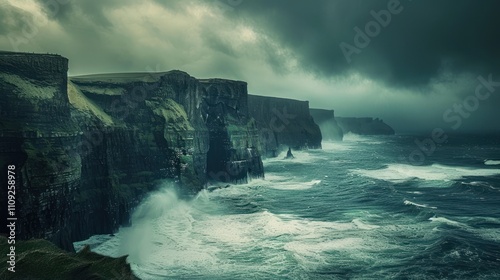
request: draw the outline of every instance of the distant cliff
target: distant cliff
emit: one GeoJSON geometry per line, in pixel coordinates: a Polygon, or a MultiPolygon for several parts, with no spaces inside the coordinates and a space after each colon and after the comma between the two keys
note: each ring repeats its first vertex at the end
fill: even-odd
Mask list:
{"type": "Polygon", "coordinates": [[[335,118],[334,114],[334,110],[314,109],[309,109],[310,113],[314,120],[319,126],[321,130],[323,140],[342,141],[343,137],[343,131],[339,126],[335,118]]]}
{"type": "Polygon", "coordinates": [[[260,150],[268,156],[276,156],[280,150],[290,147],[294,149],[313,148],[321,148],[321,142],[322,138],[320,129],[311,116],[309,112],[309,102],[289,99],[263,96],[249,95],[248,100],[249,115],[255,119],[259,130],[260,150]]]}
{"type": "Polygon", "coordinates": [[[338,124],[345,134],[351,132],[355,134],[364,135],[391,135],[395,134],[395,132],[392,127],[391,127],[378,118],[372,119],[374,118],[353,118],[335,117],[338,124]]]}
{"type": "MultiPolygon", "coordinates": [[[[0,52],[0,164],[4,171],[6,166],[14,164],[18,172],[17,187],[18,224],[16,230],[18,239],[40,238],[47,239],[66,249],[71,250],[73,241],[85,239],[94,234],[111,233],[120,225],[128,222],[130,213],[146,193],[154,189],[166,179],[174,182],[183,193],[194,193],[202,189],[209,179],[227,182],[245,182],[248,176],[259,177],[264,176],[255,121],[248,115],[246,83],[218,79],[200,81],[183,72],[106,74],[67,78],[68,60],[62,56],[0,52]]],[[[2,181],[0,185],[2,193],[6,193],[6,182],[2,181]]],[[[6,205],[6,194],[0,197],[0,205],[6,205]]],[[[6,221],[5,212],[1,210],[1,220],[6,221]]]]}

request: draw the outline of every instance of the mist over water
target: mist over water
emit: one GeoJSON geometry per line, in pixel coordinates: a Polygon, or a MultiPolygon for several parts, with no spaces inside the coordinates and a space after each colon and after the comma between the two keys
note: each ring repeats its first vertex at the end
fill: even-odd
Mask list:
{"type": "Polygon", "coordinates": [[[152,194],[134,211],[131,227],[124,227],[114,236],[96,236],[75,246],[91,242],[94,252],[112,256],[127,255],[135,274],[142,279],[369,279],[397,278],[416,279],[468,278],[481,279],[498,279],[500,274],[500,170],[496,164],[500,158],[500,151],[497,146],[498,139],[484,138],[454,138],[440,148],[420,167],[402,163],[397,159],[413,150],[413,136],[373,137],[347,135],[342,143],[323,142],[323,150],[294,151],[295,160],[283,160],[284,154],[276,158],[265,160],[266,178],[211,192],[203,191],[190,201],[180,200],[167,182],[161,191],[152,194]]]}

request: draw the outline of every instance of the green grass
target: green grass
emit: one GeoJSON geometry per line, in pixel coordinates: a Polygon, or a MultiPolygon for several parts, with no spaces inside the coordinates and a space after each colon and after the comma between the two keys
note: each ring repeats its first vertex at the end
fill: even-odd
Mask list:
{"type": "Polygon", "coordinates": [[[78,253],[69,253],[57,247],[48,241],[44,240],[39,240],[17,241],[15,245],[16,259],[15,274],[7,270],[7,258],[6,253],[11,245],[7,244],[7,238],[2,236],[0,239],[0,246],[2,254],[0,256],[0,279],[90,279],[96,280],[101,279],[138,279],[132,273],[130,267],[126,262],[126,257],[114,258],[104,256],[91,252],[88,247],[78,253]]]}

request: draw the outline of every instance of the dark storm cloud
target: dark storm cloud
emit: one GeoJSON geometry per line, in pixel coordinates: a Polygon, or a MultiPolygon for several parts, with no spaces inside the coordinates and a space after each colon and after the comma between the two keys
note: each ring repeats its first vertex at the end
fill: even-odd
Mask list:
{"type": "MultiPolygon", "coordinates": [[[[114,9],[135,2],[132,0],[108,0],[104,1],[100,0],[36,0],[48,16],[62,23],[68,22],[74,17],[77,12],[89,18],[98,25],[105,27],[109,27],[113,24],[108,18],[107,14],[114,9]]],[[[153,2],[157,3],[166,8],[172,11],[181,11],[189,4],[193,2],[190,0],[153,0],[153,2]]]]}
{"type": "MultiPolygon", "coordinates": [[[[500,39],[498,35],[500,1],[486,0],[476,3],[464,0],[420,1],[401,0],[402,11],[392,15],[390,23],[371,39],[368,46],[360,48],[361,53],[350,56],[352,62],[348,63],[340,47],[342,42],[355,46],[355,26],[365,30],[365,25],[374,19],[371,13],[387,9],[392,0],[317,0],[313,1],[257,0],[34,0],[28,1],[0,0],[0,49],[46,53],[58,53],[70,59],[69,75],[75,75],[108,72],[183,70],[198,78],[217,77],[247,81],[250,93],[311,101],[310,106],[336,110],[337,115],[381,117],[401,132],[410,130],[429,131],[436,127],[449,127],[450,123],[443,123],[443,113],[474,93],[478,76],[488,77],[491,72],[494,81],[500,81],[500,39]]],[[[498,118],[499,96],[495,93],[465,120],[462,129],[479,129],[500,130],[491,120],[498,118]]]]}
{"type": "Polygon", "coordinates": [[[491,0],[477,2],[465,0],[431,1],[417,1],[401,0],[400,5],[403,10],[397,15],[393,14],[389,25],[381,30],[378,36],[373,37],[367,47],[361,49],[361,53],[352,55],[352,62],[348,63],[339,45],[344,42],[354,46],[355,26],[364,30],[367,23],[373,20],[372,11],[386,10],[390,0],[367,1],[355,0],[335,1],[331,0],[305,1],[296,1],[276,0],[272,1],[256,0],[243,2],[231,15],[235,18],[243,18],[275,38],[284,46],[288,47],[297,55],[301,65],[310,71],[325,76],[342,74],[354,70],[375,79],[398,85],[425,85],[444,71],[455,73],[465,72],[484,73],[498,73],[500,60],[500,36],[498,36],[500,2],[491,0]]]}

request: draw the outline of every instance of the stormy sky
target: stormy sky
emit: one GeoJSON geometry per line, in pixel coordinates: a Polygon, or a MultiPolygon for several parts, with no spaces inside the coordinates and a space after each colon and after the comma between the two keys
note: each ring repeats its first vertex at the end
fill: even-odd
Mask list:
{"type": "Polygon", "coordinates": [[[382,118],[399,132],[417,132],[430,133],[436,126],[449,131],[500,131],[500,27],[500,1],[430,0],[319,0],[313,1],[269,0],[50,0],[0,0],[0,50],[58,53],[70,59],[70,75],[109,72],[134,72],[182,70],[198,78],[217,77],[248,81],[249,93],[309,100],[311,107],[333,109],[338,116],[370,116],[382,118]]]}

